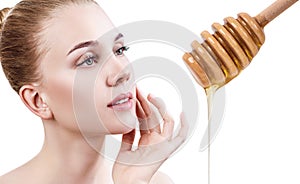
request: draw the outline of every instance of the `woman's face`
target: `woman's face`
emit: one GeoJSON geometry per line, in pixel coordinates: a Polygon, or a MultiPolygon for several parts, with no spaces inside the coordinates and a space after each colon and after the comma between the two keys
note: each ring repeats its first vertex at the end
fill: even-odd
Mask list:
{"type": "Polygon", "coordinates": [[[41,69],[43,77],[42,84],[40,88],[41,94],[47,104],[52,112],[57,124],[62,127],[72,131],[78,131],[78,124],[81,131],[85,134],[107,134],[126,133],[135,128],[136,119],[135,112],[135,88],[133,84],[133,74],[128,65],[129,63],[123,52],[126,48],[123,42],[123,35],[118,32],[101,8],[97,4],[89,3],[90,4],[70,5],[62,9],[59,9],[53,18],[45,24],[46,28],[43,32],[41,39],[42,43],[46,45],[48,50],[41,62],[41,69]]]}

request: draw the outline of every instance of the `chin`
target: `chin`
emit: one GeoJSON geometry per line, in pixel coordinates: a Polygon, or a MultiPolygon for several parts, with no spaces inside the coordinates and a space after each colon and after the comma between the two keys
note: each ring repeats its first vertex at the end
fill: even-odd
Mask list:
{"type": "Polygon", "coordinates": [[[128,128],[119,134],[126,134],[132,131],[133,130],[135,129],[133,128],[126,127],[128,128]]]}
{"type": "Polygon", "coordinates": [[[136,115],[133,113],[129,111],[130,112],[114,113],[114,114],[111,118],[110,124],[112,125],[112,129],[118,131],[116,132],[121,132],[123,135],[123,132],[129,132],[134,129],[135,129],[138,121],[136,115]]]}
{"type": "Polygon", "coordinates": [[[123,128],[118,128],[120,129],[112,131],[109,133],[115,135],[120,134],[126,134],[132,131],[133,129],[134,131],[134,128],[126,127],[121,127],[123,128]]]}

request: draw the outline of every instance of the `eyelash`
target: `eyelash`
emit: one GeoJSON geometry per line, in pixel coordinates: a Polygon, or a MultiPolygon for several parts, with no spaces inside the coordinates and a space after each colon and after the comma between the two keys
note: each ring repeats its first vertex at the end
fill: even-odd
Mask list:
{"type": "Polygon", "coordinates": [[[121,47],[115,51],[115,55],[118,56],[122,56],[124,52],[124,51],[128,51],[129,47],[127,46],[123,46],[121,47]],[[121,52],[121,53],[120,54],[120,52],[121,52]]]}
{"type": "Polygon", "coordinates": [[[85,64],[88,66],[90,66],[95,63],[98,63],[97,57],[94,55],[88,55],[90,56],[86,56],[84,60],[75,66],[77,66],[77,67],[81,66],[85,64]],[[92,61],[92,63],[90,64],[87,62],[92,61]]]}
{"type": "MultiPolygon", "coordinates": [[[[83,61],[78,64],[76,64],[76,67],[79,67],[85,64],[88,66],[90,66],[94,64],[94,63],[98,63],[97,57],[98,59],[98,57],[92,54],[93,55],[86,56],[83,61]],[[92,63],[89,62],[92,61],[92,63]]],[[[126,51],[130,48],[127,46],[123,46],[121,47],[115,51],[115,55],[118,56],[123,56],[125,51],[126,51]]]]}

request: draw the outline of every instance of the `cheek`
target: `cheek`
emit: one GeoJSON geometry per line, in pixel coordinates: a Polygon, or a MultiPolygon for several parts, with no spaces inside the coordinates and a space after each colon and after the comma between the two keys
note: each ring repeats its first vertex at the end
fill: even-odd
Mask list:
{"type": "MultiPolygon", "coordinates": [[[[117,90],[113,87],[108,87],[105,82],[104,77],[100,75],[97,80],[95,84],[94,92],[95,96],[94,101],[95,99],[95,105],[98,116],[99,123],[103,126],[106,133],[115,134],[123,134],[128,132],[134,128],[136,123],[135,106],[130,110],[121,112],[120,111],[116,111],[111,108],[107,106],[114,98],[119,93],[125,91],[123,90],[117,89],[117,90]]],[[[129,90],[124,90],[127,91],[129,90]]]]}
{"type": "Polygon", "coordinates": [[[113,133],[115,129],[119,129],[118,127],[119,123],[116,122],[116,119],[112,110],[108,106],[107,108],[108,103],[110,103],[112,99],[111,88],[106,85],[104,76],[100,75],[97,79],[95,83],[94,90],[94,99],[95,109],[97,114],[98,122],[103,127],[103,131],[107,133],[113,133]]]}
{"type": "Polygon", "coordinates": [[[67,75],[52,75],[50,79],[49,77],[46,84],[47,86],[47,99],[50,107],[53,113],[55,120],[59,123],[66,127],[72,128],[73,130],[74,126],[74,123],[73,123],[75,119],[73,109],[72,95],[73,91],[73,77],[67,77],[67,75]]]}
{"type": "Polygon", "coordinates": [[[113,99],[111,98],[106,98],[110,96],[108,94],[108,96],[100,94],[100,95],[95,96],[95,104],[97,112],[98,117],[98,121],[104,129],[103,129],[105,133],[112,134],[122,134],[128,132],[134,128],[135,127],[132,125],[136,123],[132,123],[134,119],[131,112],[130,111],[126,112],[121,112],[115,111],[111,108],[107,107],[107,104],[113,99]]]}

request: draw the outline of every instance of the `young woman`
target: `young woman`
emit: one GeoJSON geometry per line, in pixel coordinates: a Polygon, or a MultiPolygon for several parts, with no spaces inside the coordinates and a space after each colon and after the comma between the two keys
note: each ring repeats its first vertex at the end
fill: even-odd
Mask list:
{"type": "Polygon", "coordinates": [[[41,119],[44,125],[45,135],[43,148],[37,156],[22,166],[0,177],[0,184],[59,184],[134,183],[172,183],[171,179],[157,171],[161,165],[184,141],[187,133],[188,127],[181,115],[181,128],[178,135],[173,136],[174,121],[167,112],[162,101],[150,95],[145,99],[132,84],[133,72],[126,69],[129,62],[124,54],[127,48],[124,44],[122,33],[117,32],[114,26],[100,6],[92,0],[23,0],[11,9],[2,9],[1,14],[1,30],[0,55],[2,68],[9,82],[27,108],[41,119]],[[99,120],[87,117],[84,123],[82,119],[78,122],[78,109],[73,107],[83,106],[79,102],[85,103],[90,92],[83,88],[75,88],[75,81],[79,71],[83,76],[87,76],[101,65],[101,69],[94,80],[94,90],[96,95],[92,98],[99,120]],[[105,146],[105,137],[112,134],[123,134],[122,144],[118,155],[114,163],[110,162],[100,152],[105,146]],[[139,124],[141,128],[138,147],[135,151],[131,149],[135,136],[135,120],[139,120],[139,124]],[[99,43],[99,48],[105,49],[108,57],[104,59],[87,48],[99,43]],[[163,129],[160,128],[159,119],[163,119],[163,129]],[[161,117],[157,116],[153,108],[157,108],[161,117]],[[96,144],[97,149],[91,146],[91,142],[96,144]],[[98,39],[105,35],[105,39],[98,39]],[[75,101],[74,94],[78,94],[75,101]]]}

